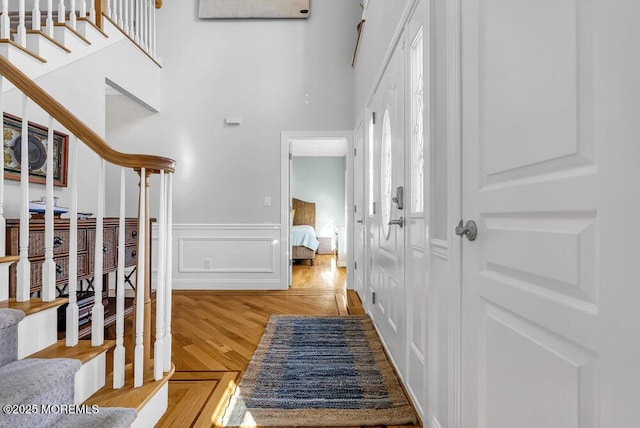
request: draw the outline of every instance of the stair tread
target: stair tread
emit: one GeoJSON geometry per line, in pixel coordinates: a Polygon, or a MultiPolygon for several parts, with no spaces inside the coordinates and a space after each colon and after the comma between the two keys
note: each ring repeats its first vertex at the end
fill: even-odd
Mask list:
{"type": "Polygon", "coordinates": [[[80,340],[76,346],[72,347],[66,347],[66,341],[63,339],[46,348],[31,355],[27,358],[71,358],[79,360],[84,364],[99,355],[105,352],[109,349],[116,345],[114,340],[106,340],[101,346],[92,346],[90,340],[80,340]]]}
{"type": "Polygon", "coordinates": [[[18,309],[24,312],[27,316],[53,308],[60,306],[68,302],[68,298],[56,298],[55,300],[48,302],[44,302],[39,298],[33,298],[25,302],[17,302],[14,297],[0,302],[0,308],[18,309]]]}
{"type": "Polygon", "coordinates": [[[105,386],[98,391],[82,404],[89,405],[98,405],[100,408],[105,407],[130,407],[140,411],[155,394],[159,390],[169,381],[175,371],[175,365],[172,363],[170,371],[164,374],[163,379],[159,381],[154,381],[152,370],[148,370],[144,377],[144,381],[142,386],[138,388],[133,388],[133,364],[127,364],[125,368],[125,386],[120,389],[113,389],[113,373],[109,374],[105,382],[105,386]]]}
{"type": "Polygon", "coordinates": [[[13,255],[15,256],[1,256],[0,259],[0,263],[12,263],[18,261],[19,261],[20,257],[17,255],[13,255]]]}

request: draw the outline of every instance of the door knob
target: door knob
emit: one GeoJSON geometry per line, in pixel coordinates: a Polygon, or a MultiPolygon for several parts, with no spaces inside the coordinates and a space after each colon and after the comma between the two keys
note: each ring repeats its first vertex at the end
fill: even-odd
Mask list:
{"type": "Polygon", "coordinates": [[[389,221],[388,225],[399,225],[402,229],[404,225],[404,218],[401,216],[399,219],[395,220],[393,220],[389,221]]]}
{"type": "Polygon", "coordinates": [[[459,224],[456,226],[455,231],[456,235],[461,236],[465,236],[470,241],[474,241],[477,236],[477,227],[476,223],[472,220],[467,221],[467,222],[463,227],[463,220],[460,220],[459,224]]]}

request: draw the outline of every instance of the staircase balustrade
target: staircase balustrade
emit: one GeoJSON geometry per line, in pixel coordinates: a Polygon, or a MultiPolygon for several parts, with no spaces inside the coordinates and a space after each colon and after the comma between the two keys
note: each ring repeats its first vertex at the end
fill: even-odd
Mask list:
{"type": "Polygon", "coordinates": [[[134,42],[148,55],[157,62],[156,41],[156,19],[155,10],[161,5],[154,0],[56,0],[56,4],[51,0],[34,0],[29,18],[26,12],[27,0],[17,0],[17,11],[13,2],[10,7],[8,0],[1,0],[0,39],[12,39],[21,46],[26,47],[26,37],[28,30],[42,31],[43,27],[45,32],[49,37],[54,37],[54,26],[63,24],[76,31],[78,19],[87,19],[99,28],[103,27],[102,17],[107,19],[134,42]]]}
{"type": "MultiPolygon", "coordinates": [[[[104,309],[102,301],[102,288],[110,285],[102,283],[103,259],[103,223],[106,191],[105,170],[107,162],[120,168],[120,196],[118,250],[118,263],[115,288],[116,308],[116,347],[114,355],[114,388],[121,388],[125,383],[125,252],[125,170],[134,170],[139,176],[138,196],[137,249],[134,332],[135,344],[133,366],[134,387],[142,386],[145,372],[152,372],[158,381],[171,369],[171,281],[172,179],[175,163],[172,159],[157,156],[121,153],[110,148],[105,141],[6,59],[0,55],[0,89],[7,81],[22,92],[22,135],[27,137],[30,112],[48,115],[48,141],[54,141],[53,129],[62,126],[71,134],[69,152],[69,181],[66,196],[70,198],[68,292],[69,303],[66,312],[66,346],[75,346],[78,342],[79,320],[77,298],[78,258],[78,204],[79,184],[82,179],[79,175],[78,150],[81,143],[96,154],[99,164],[96,197],[96,229],[94,255],[94,302],[91,319],[92,326],[91,337],[92,346],[102,345],[104,338],[104,309]],[[157,274],[155,308],[151,298],[150,243],[150,175],[159,175],[158,222],[157,274]],[[156,319],[155,333],[151,331],[151,309],[155,309],[156,319]],[[154,346],[154,359],[151,361],[151,346],[154,346]],[[155,342],[150,342],[153,333],[155,342]]],[[[22,302],[32,299],[29,254],[29,197],[30,193],[29,172],[29,145],[26,138],[21,145],[20,200],[20,237],[16,300],[22,302]]],[[[53,144],[48,144],[46,171],[45,238],[45,259],[42,269],[43,282],[41,296],[42,301],[52,301],[57,297],[54,249],[58,245],[54,240],[54,185],[53,144]]],[[[4,191],[4,171],[0,176],[0,224],[4,225],[3,205],[4,191]]],[[[4,94],[0,90],[0,118],[5,113],[4,94]]],[[[4,248],[0,247],[0,256],[6,255],[4,248]]]]}

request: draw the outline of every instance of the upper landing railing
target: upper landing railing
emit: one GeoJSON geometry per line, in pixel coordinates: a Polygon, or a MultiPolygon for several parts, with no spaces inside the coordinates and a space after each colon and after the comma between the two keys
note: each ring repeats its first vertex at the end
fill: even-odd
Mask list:
{"type": "Polygon", "coordinates": [[[28,30],[41,31],[53,39],[56,26],[66,26],[76,31],[80,22],[87,21],[99,28],[103,27],[102,17],[108,19],[134,42],[150,57],[157,62],[156,29],[156,10],[163,3],[159,0],[19,0],[15,1],[1,0],[0,31],[0,39],[12,39],[25,48],[28,30]]]}

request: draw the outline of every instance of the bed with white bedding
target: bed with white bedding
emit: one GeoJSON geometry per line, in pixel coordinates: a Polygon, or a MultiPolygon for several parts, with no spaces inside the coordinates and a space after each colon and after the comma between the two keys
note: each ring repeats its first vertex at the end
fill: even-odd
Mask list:
{"type": "Polygon", "coordinates": [[[315,203],[306,202],[298,199],[293,198],[292,203],[293,215],[291,233],[292,259],[300,261],[307,259],[312,266],[319,244],[315,231],[316,211],[315,203]]]}

